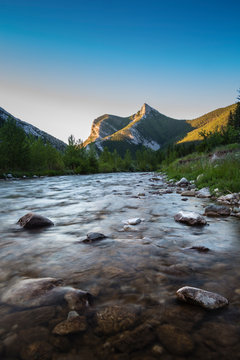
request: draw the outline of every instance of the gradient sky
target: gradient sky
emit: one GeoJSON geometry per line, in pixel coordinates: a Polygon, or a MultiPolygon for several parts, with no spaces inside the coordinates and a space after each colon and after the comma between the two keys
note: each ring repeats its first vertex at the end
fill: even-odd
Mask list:
{"type": "Polygon", "coordinates": [[[175,118],[191,119],[219,107],[227,106],[235,101],[240,82],[240,2],[236,0],[223,1],[201,0],[123,0],[119,1],[111,0],[46,0],[0,0],[0,105],[15,116],[36,126],[65,141],[71,133],[84,140],[89,134],[93,119],[105,113],[127,116],[134,113],[146,102],[162,113],[175,118]]]}

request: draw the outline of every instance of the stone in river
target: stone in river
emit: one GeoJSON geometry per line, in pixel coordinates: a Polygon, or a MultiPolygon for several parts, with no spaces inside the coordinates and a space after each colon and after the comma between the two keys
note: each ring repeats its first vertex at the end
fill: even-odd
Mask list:
{"type": "Polygon", "coordinates": [[[207,223],[207,222],[204,217],[199,214],[194,212],[181,211],[174,216],[175,221],[185,223],[188,225],[206,225],[207,223]]]}
{"type": "Polygon", "coordinates": [[[158,329],[158,337],[161,343],[169,352],[174,354],[177,355],[186,355],[192,352],[194,348],[194,344],[189,334],[184,331],[183,329],[177,328],[175,326],[168,324],[163,324],[165,325],[161,325],[158,329]]]}
{"type": "Polygon", "coordinates": [[[204,215],[209,216],[229,216],[231,211],[229,210],[231,209],[226,206],[214,205],[210,205],[205,208],[205,211],[204,215]]]}
{"type": "Polygon", "coordinates": [[[188,191],[183,191],[181,194],[181,196],[187,196],[194,197],[195,195],[195,190],[186,190],[188,191]]]}
{"type": "Polygon", "coordinates": [[[210,198],[211,196],[211,195],[210,191],[208,187],[204,187],[206,188],[203,188],[196,192],[196,196],[199,198],[210,198]]]}
{"type": "Polygon", "coordinates": [[[193,246],[189,249],[196,250],[199,252],[208,252],[210,249],[206,247],[202,246],[193,246]]]}
{"type": "Polygon", "coordinates": [[[86,331],[87,325],[85,317],[81,316],[80,316],[75,312],[71,311],[68,315],[68,316],[67,320],[65,320],[56,325],[53,330],[53,334],[62,335],[66,335],[74,333],[86,331]]]}
{"type": "Polygon", "coordinates": [[[140,309],[132,306],[120,306],[114,305],[116,306],[108,306],[100,310],[96,314],[96,320],[97,324],[96,333],[102,333],[106,335],[111,335],[118,332],[126,330],[134,326],[138,319],[138,314],[140,309]]]}
{"type": "Polygon", "coordinates": [[[136,225],[140,223],[141,223],[141,219],[139,218],[132,218],[127,220],[127,224],[132,225],[136,225]]]}
{"type": "Polygon", "coordinates": [[[18,224],[23,227],[27,229],[33,229],[37,228],[50,226],[54,225],[52,221],[47,218],[37,214],[32,213],[28,213],[19,219],[17,223],[18,224]]]}
{"type": "Polygon", "coordinates": [[[89,233],[88,233],[86,238],[82,241],[85,242],[90,243],[94,241],[101,240],[107,237],[104,234],[95,232],[91,232],[89,233]]]}
{"type": "Polygon", "coordinates": [[[75,308],[81,308],[85,307],[89,305],[91,295],[84,291],[70,287],[65,287],[61,286],[63,282],[61,279],[49,278],[39,278],[37,279],[25,279],[19,281],[8,289],[2,296],[1,301],[8,304],[13,305],[20,307],[31,307],[44,306],[49,305],[56,304],[65,300],[68,304],[71,310],[75,310],[75,308]]]}
{"type": "Polygon", "coordinates": [[[176,183],[177,186],[185,186],[189,184],[189,181],[185,178],[183,177],[182,179],[177,182],[176,183]]]}
{"type": "Polygon", "coordinates": [[[178,299],[184,302],[185,302],[198,305],[206,309],[211,310],[218,309],[228,305],[228,300],[224,297],[216,293],[211,292],[198,288],[186,286],[184,287],[179,289],[176,293],[178,299]]]}

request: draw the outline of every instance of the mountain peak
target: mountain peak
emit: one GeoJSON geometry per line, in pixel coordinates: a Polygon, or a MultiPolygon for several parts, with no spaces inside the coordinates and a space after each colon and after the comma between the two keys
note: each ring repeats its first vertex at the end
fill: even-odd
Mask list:
{"type": "Polygon", "coordinates": [[[141,108],[140,111],[140,115],[143,116],[147,114],[148,114],[153,111],[156,112],[156,110],[154,109],[146,103],[144,103],[141,108]]]}

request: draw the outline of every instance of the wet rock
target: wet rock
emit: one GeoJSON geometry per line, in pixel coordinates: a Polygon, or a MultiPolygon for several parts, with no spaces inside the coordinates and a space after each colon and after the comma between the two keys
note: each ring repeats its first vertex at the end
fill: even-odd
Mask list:
{"type": "Polygon", "coordinates": [[[230,214],[230,208],[226,207],[227,206],[214,205],[210,205],[205,208],[205,210],[204,215],[209,216],[229,216],[230,214]]]}
{"type": "Polygon", "coordinates": [[[24,347],[23,348],[21,351],[21,359],[26,360],[31,360],[35,359],[44,360],[49,360],[52,358],[52,354],[53,348],[49,343],[42,341],[36,341],[24,347]]]}
{"type": "Polygon", "coordinates": [[[128,225],[136,225],[141,223],[141,219],[139,218],[131,218],[133,219],[128,219],[127,222],[128,225]]]}
{"type": "Polygon", "coordinates": [[[54,225],[52,221],[47,218],[37,214],[31,213],[29,213],[25,215],[18,220],[17,224],[27,229],[36,229],[36,228],[52,226],[54,225]]]}
{"type": "Polygon", "coordinates": [[[64,299],[67,301],[69,309],[72,310],[82,311],[86,309],[86,307],[87,307],[92,304],[93,299],[92,295],[88,292],[76,289],[70,288],[69,287],[69,291],[64,295],[64,299]]]}
{"type": "Polygon", "coordinates": [[[188,191],[183,191],[181,194],[181,196],[185,196],[194,197],[195,195],[195,190],[186,190],[188,191]]]}
{"type": "Polygon", "coordinates": [[[116,306],[109,306],[104,308],[100,310],[96,313],[96,319],[97,325],[96,332],[104,334],[109,335],[122,331],[126,330],[134,326],[137,322],[138,318],[139,308],[131,306],[120,306],[114,305],[116,306]]]}
{"type": "Polygon", "coordinates": [[[193,246],[189,249],[196,250],[199,252],[201,252],[205,253],[209,251],[210,251],[210,249],[206,247],[202,246],[193,246]]]}
{"type": "Polygon", "coordinates": [[[157,355],[162,355],[164,351],[163,347],[157,344],[155,344],[152,348],[152,352],[157,355]]]}
{"type": "Polygon", "coordinates": [[[37,279],[27,279],[21,280],[11,287],[3,294],[2,298],[2,302],[18,306],[39,306],[45,304],[45,296],[52,290],[62,284],[62,280],[53,278],[39,278],[37,279]]]}
{"type": "Polygon", "coordinates": [[[20,307],[32,307],[43,306],[60,303],[66,300],[68,303],[70,310],[75,310],[82,309],[89,305],[91,296],[90,294],[84,291],[70,287],[62,287],[62,280],[53,278],[41,278],[37,279],[25,279],[18,282],[7,290],[2,297],[2,302],[3,302],[20,307]]]}
{"type": "Polygon", "coordinates": [[[184,201],[188,201],[188,198],[183,198],[180,200],[184,201]]]}
{"type": "Polygon", "coordinates": [[[186,178],[183,177],[182,179],[177,182],[176,181],[176,186],[186,186],[190,183],[189,182],[186,178]]]}
{"type": "Polygon", "coordinates": [[[145,193],[139,193],[138,196],[145,196],[145,193]]]}
{"type": "Polygon", "coordinates": [[[201,198],[210,198],[211,196],[211,195],[210,191],[208,187],[206,187],[201,189],[197,191],[196,192],[196,197],[201,198]]]}
{"type": "Polygon", "coordinates": [[[176,293],[178,299],[184,302],[185,302],[198,305],[204,308],[209,310],[218,309],[228,305],[228,300],[222,296],[216,293],[210,292],[202,289],[186,286],[184,287],[179,289],[176,293]]]}
{"type": "Polygon", "coordinates": [[[55,326],[53,330],[53,334],[62,335],[66,335],[85,331],[87,329],[87,325],[85,317],[81,316],[78,315],[75,311],[71,311],[68,315],[68,316],[67,320],[61,322],[55,326]]]}
{"type": "Polygon", "coordinates": [[[92,232],[88,233],[86,238],[82,241],[85,242],[89,243],[100,240],[107,238],[106,237],[104,234],[96,232],[92,232]]]}
{"type": "Polygon", "coordinates": [[[197,213],[193,212],[180,211],[179,213],[174,216],[175,221],[184,223],[188,225],[206,225],[207,223],[204,217],[197,213]]]}
{"type": "Polygon", "coordinates": [[[142,324],[134,329],[125,331],[118,336],[113,340],[111,342],[112,346],[120,352],[126,353],[142,349],[155,340],[156,336],[155,332],[152,327],[148,324],[142,324]]]}
{"type": "Polygon", "coordinates": [[[229,194],[220,196],[217,200],[218,202],[226,204],[238,205],[239,203],[240,197],[240,193],[232,193],[234,194],[229,194]]]}
{"type": "Polygon", "coordinates": [[[186,355],[192,352],[194,348],[194,345],[193,341],[189,335],[181,329],[177,328],[172,325],[167,324],[160,326],[158,329],[158,336],[161,343],[170,353],[177,355],[186,355]]]}

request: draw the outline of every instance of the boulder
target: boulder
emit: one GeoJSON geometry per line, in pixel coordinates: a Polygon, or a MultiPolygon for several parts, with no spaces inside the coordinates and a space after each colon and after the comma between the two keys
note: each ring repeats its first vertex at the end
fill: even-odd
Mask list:
{"type": "Polygon", "coordinates": [[[47,218],[37,214],[32,213],[28,213],[19,219],[17,223],[18,224],[24,228],[29,229],[35,229],[37,228],[51,226],[55,224],[52,221],[47,218]]]}
{"type": "Polygon", "coordinates": [[[211,196],[211,195],[210,191],[208,187],[204,187],[206,188],[203,188],[197,191],[196,193],[196,197],[201,198],[210,198],[211,196]]]}
{"type": "Polygon", "coordinates": [[[229,210],[231,209],[225,206],[215,205],[210,205],[205,208],[205,210],[204,215],[209,216],[229,216],[231,211],[229,210]]]}
{"type": "Polygon", "coordinates": [[[176,183],[177,186],[186,186],[190,183],[189,182],[186,178],[183,177],[182,179],[177,182],[176,183]]]}
{"type": "Polygon", "coordinates": [[[193,212],[180,211],[180,212],[175,215],[174,217],[175,221],[184,223],[188,225],[206,225],[207,223],[207,222],[204,217],[197,213],[193,212]]]}
{"type": "Polygon", "coordinates": [[[187,286],[181,288],[176,292],[177,298],[181,301],[189,303],[198,305],[208,310],[212,310],[221,308],[227,305],[228,305],[228,300],[224,297],[216,293],[211,292],[198,288],[187,286]]]}

